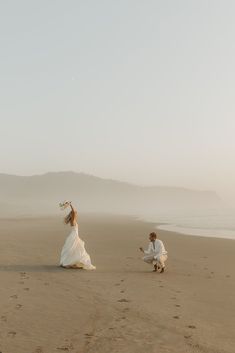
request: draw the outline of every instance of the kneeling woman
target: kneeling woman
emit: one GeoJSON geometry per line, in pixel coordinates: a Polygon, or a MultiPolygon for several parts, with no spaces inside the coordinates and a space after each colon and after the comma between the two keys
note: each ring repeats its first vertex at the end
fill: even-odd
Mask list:
{"type": "Polygon", "coordinates": [[[71,228],[71,231],[66,240],[61,253],[60,266],[67,268],[77,268],[89,270],[93,270],[97,268],[91,264],[91,260],[89,254],[85,251],[84,241],[79,237],[78,230],[77,215],[77,211],[75,210],[70,202],[64,204],[65,207],[69,205],[71,209],[70,213],[65,217],[65,224],[70,224],[71,228]]]}

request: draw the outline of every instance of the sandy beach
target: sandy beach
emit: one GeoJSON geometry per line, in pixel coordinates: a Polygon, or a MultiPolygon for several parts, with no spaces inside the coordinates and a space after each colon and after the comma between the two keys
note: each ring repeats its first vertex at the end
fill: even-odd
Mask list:
{"type": "Polygon", "coordinates": [[[86,353],[200,353],[233,353],[235,345],[234,329],[235,317],[235,268],[234,263],[235,241],[229,240],[190,236],[159,230],[159,238],[163,240],[169,253],[166,272],[162,274],[151,272],[151,267],[141,261],[141,254],[138,250],[139,246],[148,247],[148,233],[156,228],[154,224],[138,221],[133,218],[113,216],[80,215],[79,225],[81,238],[85,241],[87,250],[90,254],[93,262],[97,267],[97,271],[68,270],[58,267],[61,248],[70,229],[64,225],[61,218],[0,219],[0,272],[1,280],[0,303],[0,353],[53,353],[57,352],[86,353]]]}

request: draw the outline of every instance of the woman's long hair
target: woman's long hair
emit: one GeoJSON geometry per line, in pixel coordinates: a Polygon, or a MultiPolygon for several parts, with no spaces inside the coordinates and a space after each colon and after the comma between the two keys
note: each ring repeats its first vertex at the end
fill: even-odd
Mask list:
{"type": "Polygon", "coordinates": [[[69,212],[69,213],[64,219],[65,224],[71,223],[70,222],[72,219],[72,211],[69,212]]]}

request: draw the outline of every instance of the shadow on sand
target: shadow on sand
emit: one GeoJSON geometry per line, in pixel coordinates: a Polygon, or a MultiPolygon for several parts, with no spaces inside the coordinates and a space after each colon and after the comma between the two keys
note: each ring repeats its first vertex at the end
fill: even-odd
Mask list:
{"type": "Polygon", "coordinates": [[[60,272],[65,270],[61,267],[57,265],[28,265],[20,264],[4,265],[0,264],[0,272],[60,272]]]}

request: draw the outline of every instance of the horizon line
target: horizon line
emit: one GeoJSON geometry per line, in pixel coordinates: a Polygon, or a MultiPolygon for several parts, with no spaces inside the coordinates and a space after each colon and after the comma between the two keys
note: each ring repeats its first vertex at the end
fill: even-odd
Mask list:
{"type": "Polygon", "coordinates": [[[121,180],[103,177],[88,173],[89,172],[78,172],[71,170],[65,170],[63,171],[52,171],[44,172],[40,174],[35,174],[25,175],[15,174],[0,172],[0,176],[2,175],[6,176],[15,177],[29,178],[34,177],[40,177],[45,176],[49,174],[73,174],[82,175],[80,174],[90,177],[97,178],[102,180],[115,182],[143,188],[154,188],[158,187],[163,188],[180,189],[193,191],[198,192],[209,192],[216,193],[216,195],[220,197],[217,193],[217,191],[216,190],[208,189],[197,189],[188,187],[171,185],[172,186],[166,185],[161,185],[157,184],[151,185],[145,185],[137,184],[133,182],[123,181],[121,180]]]}

